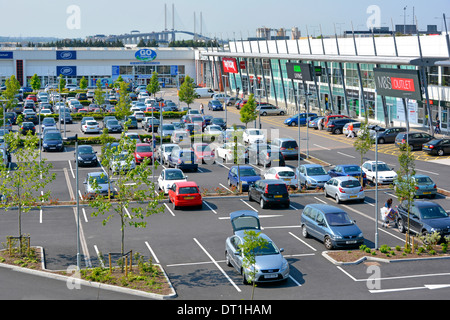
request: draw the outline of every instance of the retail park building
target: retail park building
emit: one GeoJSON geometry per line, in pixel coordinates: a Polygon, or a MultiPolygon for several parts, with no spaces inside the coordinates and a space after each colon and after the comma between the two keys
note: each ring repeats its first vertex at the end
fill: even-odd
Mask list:
{"type": "Polygon", "coordinates": [[[383,123],[404,123],[406,115],[412,125],[425,126],[439,118],[444,132],[449,130],[450,96],[450,51],[447,36],[443,34],[423,36],[378,36],[316,39],[231,41],[222,48],[0,48],[0,84],[14,74],[24,87],[35,73],[39,76],[42,84],[55,83],[58,76],[63,75],[69,83],[77,83],[84,76],[92,87],[98,79],[110,85],[120,75],[124,80],[138,84],[146,84],[154,71],[158,72],[161,85],[165,87],[177,87],[188,74],[200,86],[205,86],[234,95],[247,97],[249,93],[254,93],[258,99],[272,103],[292,114],[305,109],[307,96],[310,109],[363,117],[367,114],[368,118],[383,123]],[[415,70],[421,83],[414,88],[421,96],[396,95],[388,96],[380,94],[375,72],[376,68],[386,69],[415,70]],[[311,66],[313,77],[305,79],[293,78],[288,74],[287,63],[301,63],[311,66]],[[228,64],[224,64],[224,60],[232,60],[231,71],[228,64]]]}

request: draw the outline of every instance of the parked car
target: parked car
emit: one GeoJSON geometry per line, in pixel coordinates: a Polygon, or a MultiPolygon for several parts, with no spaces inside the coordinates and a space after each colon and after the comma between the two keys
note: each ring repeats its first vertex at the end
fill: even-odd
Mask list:
{"type": "Polygon", "coordinates": [[[228,173],[228,178],[227,178],[229,186],[235,186],[239,189],[239,181],[242,185],[242,191],[249,191],[249,185],[261,179],[261,176],[257,174],[255,170],[252,166],[244,165],[240,165],[238,170],[238,165],[231,167],[228,173]]]}
{"type": "Polygon", "coordinates": [[[113,174],[115,174],[125,172],[134,169],[136,165],[134,159],[134,157],[130,158],[128,154],[126,152],[122,152],[122,153],[114,155],[112,160],[111,163],[110,169],[113,174]]]}
{"type": "Polygon", "coordinates": [[[260,232],[260,226],[259,219],[256,212],[243,210],[230,213],[230,217],[233,229],[233,235],[226,239],[225,248],[225,259],[228,266],[233,268],[242,275],[244,285],[250,282],[261,283],[265,282],[282,281],[288,279],[290,271],[289,264],[282,254],[283,248],[278,249],[274,242],[265,234],[260,232]],[[255,267],[256,273],[253,273],[253,267],[246,266],[244,263],[245,256],[241,246],[245,243],[246,231],[257,231],[259,238],[262,238],[267,245],[262,247],[259,247],[255,253],[255,267]]]}
{"type": "Polygon", "coordinates": [[[323,124],[323,128],[327,128],[327,125],[330,120],[346,118],[350,118],[349,117],[345,115],[335,114],[333,115],[328,115],[324,117],[323,124]]]}
{"type": "Polygon", "coordinates": [[[346,118],[338,119],[333,119],[329,120],[326,126],[327,131],[332,133],[333,134],[342,134],[344,126],[348,123],[351,122],[357,122],[357,121],[353,119],[346,118]]]}
{"type": "Polygon", "coordinates": [[[302,230],[302,235],[304,238],[313,237],[323,242],[327,250],[342,247],[358,247],[364,243],[363,233],[353,220],[348,215],[346,212],[339,208],[334,206],[323,204],[308,204],[303,210],[301,215],[300,222],[302,230]]]}
{"type": "Polygon", "coordinates": [[[126,116],[122,121],[121,119],[120,123],[123,129],[124,127],[125,129],[125,124],[127,124],[127,128],[130,129],[138,129],[138,124],[137,119],[133,116],[126,116]]]}
{"type": "MultiPolygon", "coordinates": [[[[234,163],[235,152],[235,148],[236,144],[233,142],[227,142],[229,143],[224,143],[218,146],[215,150],[216,157],[223,160],[226,163],[234,163]]],[[[245,146],[242,145],[238,143],[237,145],[238,161],[239,164],[244,164],[245,162],[246,154],[245,156],[246,151],[245,146]]]]}
{"type": "Polygon", "coordinates": [[[364,187],[367,181],[367,177],[365,173],[361,168],[360,166],[352,164],[346,164],[344,165],[337,165],[332,169],[329,170],[328,173],[331,177],[352,176],[360,180],[361,174],[363,178],[363,185],[364,187]]]}
{"type": "Polygon", "coordinates": [[[289,167],[275,167],[268,169],[264,174],[264,179],[276,179],[284,183],[289,187],[298,188],[298,180],[296,175],[293,169],[289,167]]]}
{"type": "Polygon", "coordinates": [[[158,129],[160,125],[160,120],[159,120],[155,118],[150,118],[146,120],[143,125],[144,130],[145,130],[148,132],[157,132],[158,129]]]}
{"type": "Polygon", "coordinates": [[[149,163],[151,164],[153,160],[153,152],[151,144],[147,143],[136,143],[136,147],[134,153],[134,159],[136,164],[140,164],[147,158],[149,159],[149,163]]]}
{"type": "Polygon", "coordinates": [[[223,111],[223,105],[221,101],[217,100],[212,100],[208,102],[208,110],[213,111],[223,111]]]}
{"type": "Polygon", "coordinates": [[[450,139],[433,139],[424,144],[423,145],[422,150],[428,154],[430,155],[434,155],[442,156],[446,154],[450,154],[450,139]]]}
{"type": "Polygon", "coordinates": [[[97,166],[98,162],[97,156],[97,152],[95,151],[91,145],[81,145],[79,146],[78,147],[78,156],[76,160],[74,161],[77,161],[79,166],[97,166]]]}
{"type": "Polygon", "coordinates": [[[375,184],[377,182],[380,184],[392,184],[397,177],[397,173],[384,162],[380,161],[376,162],[377,161],[366,161],[362,166],[363,171],[366,175],[368,181],[370,181],[375,184]],[[376,172],[378,169],[378,182],[376,179],[376,172]]]}
{"type": "Polygon", "coordinates": [[[230,97],[230,96],[224,93],[216,93],[212,96],[212,100],[218,100],[223,103],[226,99],[230,97]]]}
{"type": "Polygon", "coordinates": [[[197,96],[197,98],[212,98],[214,94],[214,91],[210,88],[195,88],[195,93],[197,96]]]}
{"type": "Polygon", "coordinates": [[[226,119],[220,118],[214,118],[211,120],[211,124],[215,125],[219,125],[222,129],[223,130],[225,130],[227,128],[227,124],[225,120],[226,119]]]}
{"type": "MultiPolygon", "coordinates": [[[[415,196],[418,197],[424,197],[435,198],[435,197],[437,193],[437,186],[436,184],[429,176],[420,174],[416,174],[411,176],[412,181],[416,184],[415,189],[415,196]]],[[[396,181],[396,184],[398,184],[398,181],[396,181]]]]}
{"type": "Polygon", "coordinates": [[[44,130],[46,128],[51,127],[55,127],[56,129],[56,122],[54,118],[46,117],[41,122],[41,129],[44,130]]]}
{"type": "Polygon", "coordinates": [[[177,144],[190,145],[190,136],[188,132],[179,130],[180,131],[175,130],[177,131],[174,131],[171,137],[171,142],[177,144]]]}
{"type": "Polygon", "coordinates": [[[191,181],[186,181],[182,182],[175,182],[169,190],[168,195],[169,200],[173,205],[173,209],[176,210],[181,207],[196,207],[201,210],[203,204],[202,197],[199,189],[196,183],[191,181]]]}
{"type": "Polygon", "coordinates": [[[257,165],[261,165],[265,167],[278,166],[282,167],[286,165],[284,157],[280,149],[274,146],[265,144],[253,144],[248,147],[248,155],[249,163],[253,163],[257,165]]]}
{"type": "Polygon", "coordinates": [[[304,185],[307,188],[323,188],[326,182],[332,178],[330,176],[321,165],[317,164],[304,164],[296,168],[296,173],[299,177],[300,185],[304,185]]]}
{"type": "Polygon", "coordinates": [[[298,145],[296,140],[291,138],[276,138],[272,140],[271,145],[279,148],[285,159],[298,159],[298,145]]]}
{"type": "Polygon", "coordinates": [[[110,119],[106,121],[105,127],[108,131],[108,133],[121,133],[122,131],[122,127],[119,122],[118,120],[114,119],[110,119]]]}
{"type": "Polygon", "coordinates": [[[243,139],[244,143],[252,144],[255,143],[266,143],[266,138],[263,130],[259,129],[245,129],[243,135],[243,139]]]}
{"type": "Polygon", "coordinates": [[[315,119],[317,116],[317,114],[315,113],[300,113],[286,119],[284,122],[285,125],[292,126],[297,126],[299,122],[300,124],[301,125],[306,125],[308,117],[311,117],[315,119]]]}
{"type": "Polygon", "coordinates": [[[25,135],[29,132],[27,131],[31,131],[31,132],[33,136],[36,132],[36,128],[33,122],[22,122],[21,126],[19,127],[19,131],[21,134],[25,135]]]}
{"type": "Polygon", "coordinates": [[[11,155],[9,151],[6,148],[2,147],[4,148],[0,148],[0,165],[4,165],[7,169],[10,166],[11,162],[11,155]]]}
{"type": "Polygon", "coordinates": [[[174,183],[179,182],[183,182],[187,181],[187,175],[186,177],[181,169],[172,168],[168,168],[162,170],[160,175],[159,175],[157,183],[160,190],[165,191],[163,192],[168,195],[169,189],[171,189],[174,183]]]}
{"type": "Polygon", "coordinates": [[[406,232],[408,228],[408,217],[409,219],[409,230],[419,235],[426,235],[434,232],[438,232],[442,238],[450,234],[450,216],[439,204],[434,202],[421,200],[415,200],[411,203],[409,215],[408,214],[408,200],[404,200],[397,207],[398,216],[397,221],[398,230],[402,233],[406,232]]]}
{"type": "Polygon", "coordinates": [[[89,120],[83,125],[82,126],[82,131],[85,133],[100,133],[101,131],[101,130],[97,121],[93,120],[89,120]]]}
{"type": "Polygon", "coordinates": [[[182,170],[187,170],[198,171],[198,161],[195,154],[192,149],[182,148],[177,149],[173,149],[171,153],[168,157],[168,166],[171,167],[178,168],[182,170]]]}
{"type": "Polygon", "coordinates": [[[159,161],[162,165],[166,165],[168,162],[168,157],[174,148],[178,148],[180,147],[176,144],[163,144],[159,146],[158,146],[156,150],[155,159],[158,159],[159,161]]]}
{"type": "Polygon", "coordinates": [[[285,114],[284,110],[272,105],[268,104],[262,104],[257,106],[256,110],[261,116],[274,115],[281,115],[281,116],[285,114]]]}
{"type": "Polygon", "coordinates": [[[422,150],[423,143],[424,144],[436,138],[427,133],[421,132],[412,132],[408,133],[404,132],[405,133],[400,133],[396,136],[395,140],[395,144],[398,148],[402,144],[408,143],[410,146],[412,151],[413,150],[417,150],[415,149],[422,150]]]}
{"type": "Polygon", "coordinates": [[[64,145],[62,137],[60,132],[58,131],[49,131],[43,135],[42,147],[44,152],[47,151],[53,150],[58,151],[63,151],[64,149],[64,145]]]}
{"type": "Polygon", "coordinates": [[[92,199],[99,195],[107,198],[109,193],[112,198],[118,193],[112,188],[114,181],[110,180],[108,176],[105,172],[101,171],[102,172],[92,172],[88,173],[86,178],[84,182],[83,182],[85,187],[84,194],[84,199],[92,199]]]}
{"type": "MultiPolygon", "coordinates": [[[[24,117],[23,120],[29,122],[33,122],[35,125],[39,123],[39,119],[35,112],[32,112],[28,113],[24,113],[24,117]]],[[[8,118],[7,122],[9,122],[11,124],[10,120],[8,118]]]]}
{"type": "MultiPolygon", "coordinates": [[[[388,128],[383,131],[379,131],[378,134],[378,142],[379,144],[390,143],[394,143],[396,138],[399,133],[406,132],[406,128],[402,127],[391,127],[393,128],[388,128]]],[[[376,135],[376,132],[372,130],[369,132],[374,139],[376,135]]]]}
{"type": "Polygon", "coordinates": [[[158,125],[157,133],[158,135],[163,137],[172,136],[172,135],[175,130],[175,128],[173,124],[163,124],[159,126],[158,125]]]}
{"type": "Polygon", "coordinates": [[[281,181],[277,179],[262,179],[257,181],[249,186],[248,196],[248,200],[250,201],[254,200],[260,203],[260,206],[263,210],[269,206],[275,205],[279,206],[280,205],[286,208],[288,208],[290,204],[289,191],[288,193],[287,185],[281,181]]]}
{"type": "Polygon", "coordinates": [[[213,164],[215,161],[215,154],[213,149],[211,149],[210,145],[207,143],[195,143],[191,146],[196,156],[197,160],[201,163],[213,164]]]}
{"type": "Polygon", "coordinates": [[[335,177],[326,182],[324,186],[324,193],[325,197],[331,196],[335,199],[336,203],[340,203],[346,201],[359,200],[360,202],[364,202],[365,198],[363,187],[361,185],[359,180],[353,177],[348,176],[346,177],[342,176],[340,177],[335,177]]]}
{"type": "Polygon", "coordinates": [[[356,122],[352,121],[345,124],[342,130],[342,133],[347,136],[350,132],[349,132],[348,128],[351,122],[353,125],[353,131],[355,135],[355,137],[357,136],[361,126],[361,122],[356,122]]]}

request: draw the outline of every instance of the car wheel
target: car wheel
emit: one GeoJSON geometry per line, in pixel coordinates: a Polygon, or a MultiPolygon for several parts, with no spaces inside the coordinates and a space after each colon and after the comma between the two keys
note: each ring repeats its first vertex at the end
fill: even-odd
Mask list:
{"type": "Polygon", "coordinates": [[[341,134],[341,132],[342,134],[341,129],[337,128],[339,129],[335,129],[334,134],[341,134]]]}
{"type": "Polygon", "coordinates": [[[309,236],[308,232],[307,231],[306,225],[303,225],[302,228],[302,235],[304,238],[308,238],[309,236]]]}
{"type": "Polygon", "coordinates": [[[324,189],[324,195],[327,199],[328,195],[328,194],[325,188],[324,189]]]}
{"type": "Polygon", "coordinates": [[[341,201],[337,193],[335,196],[335,200],[337,204],[341,203],[341,201]]]}
{"type": "Polygon", "coordinates": [[[284,111],[281,111],[280,114],[282,116],[285,114],[284,111]]]}
{"type": "Polygon", "coordinates": [[[260,198],[260,205],[261,209],[265,209],[267,206],[263,198],[260,198]]]}
{"type": "Polygon", "coordinates": [[[441,149],[440,148],[437,152],[438,156],[443,156],[444,155],[444,151],[441,149]]]}
{"type": "Polygon", "coordinates": [[[297,126],[297,123],[295,122],[291,122],[290,126],[297,126]]]}
{"type": "Polygon", "coordinates": [[[384,144],[385,142],[384,138],[379,138],[378,143],[380,144],[384,144]]]}
{"type": "Polygon", "coordinates": [[[403,223],[403,220],[399,218],[397,221],[397,226],[400,233],[405,233],[406,231],[405,227],[403,223]]]}
{"type": "Polygon", "coordinates": [[[248,192],[248,201],[251,202],[252,200],[251,194],[252,193],[248,192]]]}
{"type": "Polygon", "coordinates": [[[230,257],[228,251],[225,251],[225,258],[227,266],[231,267],[232,266],[230,257]]]}
{"type": "Polygon", "coordinates": [[[329,250],[333,249],[333,247],[331,239],[329,236],[326,236],[324,240],[324,245],[327,250],[329,250]]]}
{"type": "Polygon", "coordinates": [[[260,115],[265,116],[267,116],[267,114],[268,113],[264,112],[260,115]]]}

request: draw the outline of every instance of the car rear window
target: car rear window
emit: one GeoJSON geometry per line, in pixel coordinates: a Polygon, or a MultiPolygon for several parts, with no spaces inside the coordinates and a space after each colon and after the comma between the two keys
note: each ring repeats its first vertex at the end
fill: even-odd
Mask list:
{"type": "Polygon", "coordinates": [[[281,147],[288,148],[296,148],[297,146],[297,142],[293,140],[289,141],[283,141],[281,145],[281,147]]]}
{"type": "Polygon", "coordinates": [[[291,171],[282,171],[278,172],[278,175],[281,177],[291,177],[295,176],[295,173],[291,171]]]}
{"type": "Polygon", "coordinates": [[[181,187],[180,189],[179,187],[179,192],[177,193],[182,194],[190,194],[199,193],[198,188],[196,187],[181,187]]]}
{"type": "Polygon", "coordinates": [[[268,185],[268,193],[274,193],[278,192],[283,193],[287,193],[287,188],[286,184],[282,183],[280,184],[278,184],[268,185]]]}
{"type": "Polygon", "coordinates": [[[361,185],[359,181],[357,180],[352,180],[348,181],[343,181],[341,182],[341,186],[344,188],[353,188],[360,187],[361,185]]]}

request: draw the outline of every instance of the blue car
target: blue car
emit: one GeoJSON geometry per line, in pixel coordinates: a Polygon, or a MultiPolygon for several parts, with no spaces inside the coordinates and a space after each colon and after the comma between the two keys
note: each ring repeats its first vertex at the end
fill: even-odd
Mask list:
{"type": "Polygon", "coordinates": [[[196,156],[192,149],[179,149],[181,148],[176,149],[174,148],[171,153],[168,157],[168,162],[169,168],[172,167],[177,168],[183,170],[190,170],[194,171],[194,172],[198,170],[198,161],[196,156]]]}
{"type": "Polygon", "coordinates": [[[307,119],[311,120],[311,117],[317,117],[317,114],[315,113],[300,113],[289,118],[284,121],[284,124],[290,126],[297,126],[299,122],[301,126],[302,125],[306,125],[307,121],[307,119]]]}
{"type": "Polygon", "coordinates": [[[238,170],[238,166],[234,166],[230,168],[228,175],[228,186],[234,186],[239,187],[239,181],[243,182],[242,183],[242,191],[248,191],[250,185],[262,178],[256,173],[255,169],[251,166],[243,165],[239,165],[239,173],[238,170]]]}
{"type": "Polygon", "coordinates": [[[212,111],[223,111],[223,107],[222,102],[221,102],[218,100],[210,100],[208,104],[208,109],[212,111]]]}
{"type": "Polygon", "coordinates": [[[323,242],[327,250],[329,250],[340,247],[358,247],[364,243],[364,238],[362,232],[352,219],[351,220],[347,213],[340,208],[324,204],[309,204],[304,208],[300,219],[303,237],[307,238],[311,236],[323,242]]]}
{"type": "Polygon", "coordinates": [[[331,177],[348,176],[352,176],[358,179],[359,180],[362,172],[363,180],[363,186],[366,184],[367,180],[366,174],[362,171],[360,166],[351,164],[347,164],[349,165],[339,165],[335,166],[335,168],[328,171],[328,173],[331,177]]]}
{"type": "Polygon", "coordinates": [[[44,134],[42,147],[44,152],[45,151],[62,151],[64,150],[64,146],[63,139],[60,132],[56,131],[52,131],[44,134]]]}

